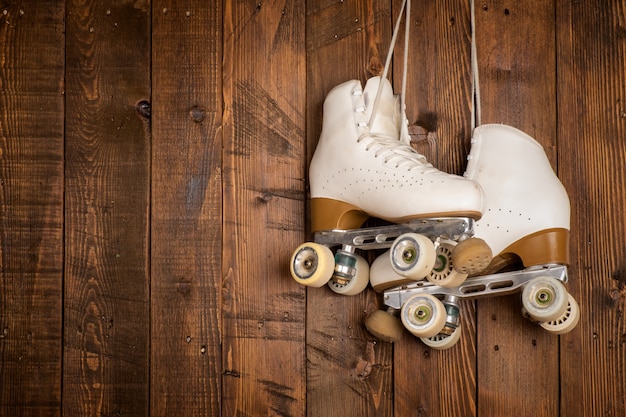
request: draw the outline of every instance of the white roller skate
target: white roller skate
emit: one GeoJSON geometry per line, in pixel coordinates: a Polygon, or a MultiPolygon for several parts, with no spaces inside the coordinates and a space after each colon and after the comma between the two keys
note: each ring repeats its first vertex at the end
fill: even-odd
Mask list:
{"type": "Polygon", "coordinates": [[[296,250],[291,261],[291,273],[297,281],[310,286],[321,286],[330,281],[331,288],[337,292],[351,295],[362,291],[369,281],[369,268],[364,259],[355,253],[355,249],[375,249],[392,247],[391,262],[402,279],[373,284],[387,287],[425,278],[435,266],[437,257],[434,241],[445,240],[452,243],[451,248],[460,240],[468,239],[460,256],[470,253],[483,260],[478,267],[463,263],[464,268],[480,270],[491,260],[490,249],[481,241],[470,239],[474,220],[481,216],[483,200],[481,189],[475,182],[437,170],[410,146],[399,98],[393,94],[390,83],[383,78],[377,114],[371,118],[373,103],[382,78],[375,77],[368,80],[364,90],[356,79],[337,86],[328,94],[324,107],[324,122],[321,136],[310,166],[311,208],[311,227],[315,237],[315,243],[305,243],[296,250]],[[395,225],[370,228],[359,228],[369,216],[389,221],[395,225]],[[329,248],[341,246],[334,257],[329,248]]]}
{"type": "MultiPolygon", "coordinates": [[[[491,248],[495,256],[485,271],[491,275],[471,277],[454,289],[418,283],[387,291],[384,296],[384,303],[392,310],[399,310],[402,323],[413,334],[421,338],[428,345],[437,349],[449,348],[459,339],[459,299],[487,297],[521,292],[524,314],[550,332],[558,334],[566,333],[576,326],[580,315],[577,303],[566,290],[569,240],[570,206],[566,191],[553,171],[541,145],[528,135],[512,127],[503,125],[483,125],[474,130],[466,177],[479,183],[484,190],[485,208],[483,216],[475,225],[475,236],[484,240],[491,248]],[[519,267],[511,271],[512,266],[519,267]]],[[[393,317],[383,312],[375,312],[366,324],[372,333],[386,340],[397,340],[399,334],[393,317]]],[[[390,267],[386,258],[382,257],[372,264],[372,274],[391,275],[395,273],[390,267]]]]}

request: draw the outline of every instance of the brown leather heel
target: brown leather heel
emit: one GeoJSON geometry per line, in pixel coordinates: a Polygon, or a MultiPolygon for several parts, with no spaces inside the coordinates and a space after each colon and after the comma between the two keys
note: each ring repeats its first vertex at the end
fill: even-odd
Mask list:
{"type": "Polygon", "coordinates": [[[555,228],[553,229],[547,229],[527,236],[519,240],[506,248],[502,253],[513,253],[518,255],[525,267],[548,264],[569,264],[570,247],[569,246],[569,230],[561,228],[555,228]]]}
{"type": "Polygon", "coordinates": [[[370,217],[357,207],[345,202],[326,198],[313,198],[310,200],[311,214],[311,231],[313,232],[338,229],[342,230],[355,229],[359,228],[370,217]]]}

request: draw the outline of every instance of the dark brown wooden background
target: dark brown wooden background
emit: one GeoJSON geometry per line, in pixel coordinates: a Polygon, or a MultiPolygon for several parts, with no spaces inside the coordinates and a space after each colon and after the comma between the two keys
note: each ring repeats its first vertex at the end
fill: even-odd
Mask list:
{"type": "MultiPolygon", "coordinates": [[[[476,0],[476,34],[482,91],[482,122],[507,122],[540,140],[570,195],[572,206],[570,289],[583,310],[580,325],[563,337],[550,336],[521,318],[516,296],[464,303],[462,342],[447,352],[432,351],[408,335],[394,346],[376,341],[363,327],[363,318],[381,303],[372,290],[355,297],[341,297],[324,288],[307,290],[290,279],[287,262],[294,248],[307,239],[306,169],[320,132],[322,100],[332,87],[353,77],[363,80],[381,70],[400,0],[165,1],[0,0],[0,416],[126,417],[131,416],[626,416],[626,329],[624,310],[626,275],[626,3],[619,1],[476,0]]],[[[471,134],[470,9],[468,0],[413,0],[407,103],[410,122],[426,129],[436,140],[417,144],[438,168],[462,174],[471,134]]],[[[397,60],[392,73],[398,89],[402,63],[397,60]]]]}

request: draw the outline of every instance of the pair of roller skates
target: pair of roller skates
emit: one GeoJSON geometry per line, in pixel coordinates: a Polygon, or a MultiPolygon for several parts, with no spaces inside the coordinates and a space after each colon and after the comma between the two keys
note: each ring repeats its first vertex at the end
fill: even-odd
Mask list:
{"type": "Polygon", "coordinates": [[[411,147],[403,105],[385,77],[369,78],[364,89],[357,79],[334,87],[325,100],[322,132],[310,166],[310,189],[311,229],[315,239],[298,247],[290,259],[291,276],[299,283],[313,287],[329,286],[336,294],[357,295],[369,285],[381,292],[387,309],[373,312],[364,322],[370,333],[385,341],[398,341],[406,329],[434,349],[445,349],[454,345],[461,335],[459,301],[521,292],[523,314],[552,333],[565,333],[576,325],[579,315],[578,305],[565,289],[569,251],[569,201],[566,191],[554,173],[542,148],[533,138],[514,128],[503,125],[483,125],[474,130],[465,177],[448,174],[436,169],[411,147]],[[383,251],[370,266],[361,254],[369,250],[383,251]],[[373,227],[362,227],[368,218],[382,219],[386,224],[373,227]]]}

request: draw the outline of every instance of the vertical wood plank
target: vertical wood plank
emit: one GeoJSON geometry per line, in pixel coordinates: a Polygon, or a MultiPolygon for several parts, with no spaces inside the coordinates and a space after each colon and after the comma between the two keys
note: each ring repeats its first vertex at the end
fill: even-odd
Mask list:
{"type": "Polygon", "coordinates": [[[224,197],[223,328],[223,416],[285,415],[303,416],[306,408],[305,339],[305,292],[290,278],[288,265],[291,254],[302,238],[304,189],[305,111],[306,92],[304,58],[304,5],[302,1],[281,0],[272,2],[246,1],[226,1],[224,12],[224,197]]]}
{"type": "Polygon", "coordinates": [[[37,5],[14,1],[0,4],[0,416],[59,416],[61,411],[62,323],[63,207],[63,145],[64,1],[41,1],[37,5]]]}
{"type": "MultiPolygon", "coordinates": [[[[411,126],[419,126],[429,133],[434,134],[435,143],[424,144],[414,143],[418,148],[430,157],[429,161],[440,170],[458,175],[462,174],[466,163],[466,156],[469,151],[471,133],[472,77],[470,63],[471,22],[469,2],[456,0],[438,1],[422,1],[412,7],[412,17],[410,35],[407,89],[407,116],[411,126]]],[[[394,77],[399,92],[403,65],[402,56],[397,54],[394,61],[395,66],[394,77]]],[[[403,38],[398,38],[399,53],[404,49],[403,38]]],[[[402,3],[398,0],[394,0],[397,8],[402,3]]]]}
{"type": "MultiPolygon", "coordinates": [[[[307,362],[307,416],[393,416],[393,385],[392,344],[380,342],[366,331],[363,322],[367,314],[381,306],[380,297],[369,288],[363,293],[356,296],[335,295],[328,287],[307,289],[307,362]]],[[[391,2],[374,0],[362,1],[349,0],[336,2],[318,0],[307,2],[307,125],[308,161],[312,157],[321,131],[323,115],[322,110],[324,99],[332,88],[346,81],[359,78],[364,86],[368,77],[381,74],[391,37],[392,27],[391,2]]]]}
{"type": "MultiPolygon", "coordinates": [[[[482,123],[506,123],[526,132],[542,144],[556,169],[556,63],[555,26],[554,3],[541,1],[493,1],[476,2],[476,34],[481,94],[482,123]]],[[[517,295],[477,301],[478,397],[478,415],[541,416],[553,416],[559,413],[558,337],[551,335],[523,318],[520,313],[521,303],[517,295]]]]}
{"type": "Polygon", "coordinates": [[[152,179],[152,203],[151,352],[151,414],[161,416],[220,416],[221,367],[220,298],[222,234],[222,137],[221,133],[222,107],[221,69],[222,33],[222,15],[221,2],[192,1],[180,6],[175,1],[161,0],[153,2],[153,34],[152,38],[153,80],[152,130],[153,136],[152,179]]]}
{"type": "Polygon", "coordinates": [[[561,416],[601,415],[606,416],[626,415],[626,325],[624,319],[626,292],[626,234],[624,202],[626,198],[625,176],[626,142],[626,4],[622,1],[599,2],[557,2],[558,54],[558,118],[559,172],[569,192],[572,203],[570,289],[581,307],[581,319],[575,331],[561,337],[561,416]]]}
{"type": "Polygon", "coordinates": [[[66,134],[65,260],[63,416],[148,415],[148,347],[149,333],[148,230],[150,148],[148,122],[136,112],[137,103],[150,98],[150,10],[147,2],[122,1],[110,4],[88,1],[67,1],[66,134]]]}
{"type": "MultiPolygon", "coordinates": [[[[471,25],[469,1],[421,1],[412,8],[407,87],[407,116],[411,127],[420,127],[430,135],[431,141],[413,143],[417,150],[425,155],[434,166],[446,172],[457,174],[462,174],[471,135],[471,79],[470,56],[471,25]]],[[[397,344],[394,353],[395,407],[396,415],[435,415],[474,416],[476,412],[476,328],[474,302],[461,302],[461,339],[453,348],[442,351],[434,351],[406,332],[403,340],[397,344]]],[[[401,39],[395,62],[394,80],[399,91],[403,65],[401,52],[405,46],[401,39]]],[[[395,0],[396,8],[402,3],[395,0]]]]}

